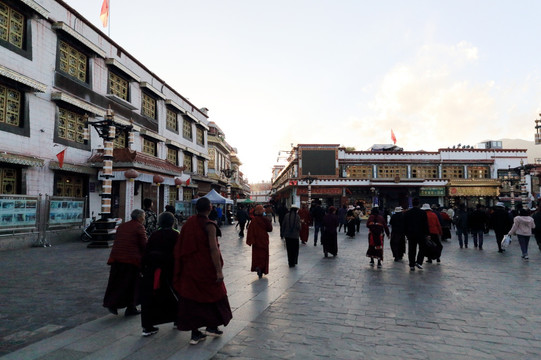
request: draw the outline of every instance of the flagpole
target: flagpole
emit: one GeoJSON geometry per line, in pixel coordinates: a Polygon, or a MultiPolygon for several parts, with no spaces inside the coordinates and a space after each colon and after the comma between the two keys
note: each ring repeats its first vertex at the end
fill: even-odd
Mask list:
{"type": "Polygon", "coordinates": [[[108,0],[108,12],[109,10],[108,17],[108,36],[110,39],[110,29],[111,13],[111,0],[108,0]]]}

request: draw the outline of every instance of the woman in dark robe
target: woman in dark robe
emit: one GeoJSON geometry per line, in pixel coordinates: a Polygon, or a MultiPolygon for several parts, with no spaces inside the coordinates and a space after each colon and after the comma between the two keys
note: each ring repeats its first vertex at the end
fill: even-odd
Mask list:
{"type": "Polygon", "coordinates": [[[248,227],[247,234],[246,244],[252,247],[252,255],[251,272],[257,272],[258,277],[261,278],[263,274],[268,274],[269,270],[269,237],[268,232],[272,232],[272,222],[265,216],[263,216],[264,209],[262,205],[257,205],[254,211],[254,216],[248,227]]]}
{"type": "Polygon", "coordinates": [[[311,220],[310,212],[306,209],[306,205],[304,203],[301,208],[298,212],[301,222],[300,239],[302,243],[302,244],[306,244],[308,240],[309,234],[309,227],[311,220]]]}
{"type": "Polygon", "coordinates": [[[406,250],[406,243],[404,229],[404,216],[402,207],[396,207],[395,212],[391,217],[390,221],[391,229],[391,237],[390,244],[393,255],[395,261],[399,261],[403,259],[403,256],[406,250]]]}
{"type": "Polygon", "coordinates": [[[143,276],[141,290],[141,321],[143,329],[142,336],[149,336],[159,331],[154,325],[175,321],[178,303],[177,297],[172,288],[174,261],[173,251],[179,236],[179,232],[173,228],[176,222],[173,214],[167,211],[159,215],[158,220],[158,230],[153,232],[147,244],[146,248],[142,261],[142,272],[143,276]]]}
{"type": "Polygon", "coordinates": [[[337,256],[337,228],[339,224],[338,216],[336,214],[336,208],[332,206],[328,209],[327,214],[323,217],[323,222],[322,241],[324,256],[328,258],[328,253],[332,254],[333,256],[337,256]]]}
{"type": "Polygon", "coordinates": [[[370,265],[374,267],[374,258],[379,259],[377,264],[378,268],[381,267],[381,262],[383,259],[383,253],[384,235],[389,236],[389,230],[385,220],[383,216],[379,215],[379,210],[376,206],[372,210],[371,215],[367,221],[367,226],[369,230],[368,238],[369,242],[369,246],[366,255],[368,257],[370,257],[370,265]]]}
{"type": "Polygon", "coordinates": [[[354,209],[351,205],[346,214],[347,230],[346,235],[351,238],[355,237],[356,229],[356,220],[354,212],[354,209]]]}

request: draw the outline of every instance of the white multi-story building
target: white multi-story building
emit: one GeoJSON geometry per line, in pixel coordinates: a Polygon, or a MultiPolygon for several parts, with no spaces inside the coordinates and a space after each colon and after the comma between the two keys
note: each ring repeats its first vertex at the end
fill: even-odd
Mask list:
{"type": "MultiPolygon", "coordinates": [[[[207,108],[198,108],[65,3],[53,0],[0,0],[0,195],[4,212],[0,214],[0,232],[35,232],[62,220],[68,225],[67,218],[82,215],[53,213],[49,197],[85,199],[84,216],[100,213],[100,173],[102,165],[103,142],[93,126],[88,127],[90,138],[87,142],[84,135],[87,122],[99,121],[110,108],[117,123],[132,126],[132,132],[119,134],[114,143],[114,156],[111,209],[113,217],[127,218],[132,209],[142,207],[143,198],[152,198],[160,213],[166,204],[181,200],[187,201],[210,190],[212,181],[207,177],[208,149],[207,143],[208,121],[207,108]],[[17,222],[7,209],[17,206],[26,208],[27,214],[19,213],[17,222]],[[22,201],[21,195],[32,197],[27,205],[10,201],[22,201]],[[65,149],[62,167],[56,155],[65,149]],[[49,209],[31,210],[36,203],[49,209]]],[[[81,204],[66,204],[75,207],[81,204]]]]}

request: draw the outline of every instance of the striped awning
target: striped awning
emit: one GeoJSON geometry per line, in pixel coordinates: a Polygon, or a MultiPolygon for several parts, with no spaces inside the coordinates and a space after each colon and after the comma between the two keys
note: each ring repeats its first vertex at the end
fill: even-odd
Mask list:
{"type": "Polygon", "coordinates": [[[0,162],[20,165],[27,166],[33,166],[37,167],[39,166],[43,166],[45,160],[37,158],[23,155],[2,152],[4,153],[0,153],[0,162]]]}

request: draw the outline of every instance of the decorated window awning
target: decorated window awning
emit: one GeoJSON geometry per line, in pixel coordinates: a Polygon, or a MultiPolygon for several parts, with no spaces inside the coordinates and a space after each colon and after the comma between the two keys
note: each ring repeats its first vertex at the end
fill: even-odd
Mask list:
{"type": "Polygon", "coordinates": [[[0,155],[0,163],[7,163],[26,166],[32,166],[36,167],[43,166],[45,160],[37,158],[23,155],[7,153],[3,151],[0,155]]]}
{"type": "Polygon", "coordinates": [[[68,34],[75,39],[92,51],[104,59],[106,56],[106,52],[96,45],[93,42],[86,38],[74,29],[70,27],[70,26],[63,22],[57,22],[53,24],[53,29],[60,30],[68,34]]]}
{"type": "Polygon", "coordinates": [[[96,169],[88,166],[83,166],[79,165],[71,164],[64,162],[63,163],[62,167],[59,166],[59,162],[57,161],[51,161],[49,164],[49,168],[53,170],[58,170],[72,172],[76,173],[92,175],[96,175],[97,173],[96,169]]]}
{"type": "Polygon", "coordinates": [[[112,66],[116,68],[128,76],[135,81],[139,82],[140,81],[140,77],[132,71],[129,68],[122,64],[117,60],[113,58],[106,58],[105,61],[106,64],[112,66]]]}
{"type": "Polygon", "coordinates": [[[148,90],[154,94],[155,95],[164,100],[166,99],[166,96],[157,89],[147,82],[145,81],[141,81],[140,83],[140,87],[148,90]]]}
{"type": "Polygon", "coordinates": [[[21,2],[25,4],[33,10],[44,18],[47,19],[49,16],[49,11],[35,1],[31,0],[20,0],[21,2]]]}
{"type": "Polygon", "coordinates": [[[51,99],[57,101],[62,101],[77,107],[92,114],[99,116],[105,116],[106,111],[98,107],[81,100],[73,96],[63,92],[53,92],[51,95],[51,99]]]}
{"type": "Polygon", "coordinates": [[[166,138],[158,134],[147,129],[141,129],[140,132],[141,135],[146,136],[153,139],[157,141],[164,142],[166,141],[166,138]]]}
{"type": "Polygon", "coordinates": [[[27,86],[34,90],[38,92],[46,92],[47,86],[31,78],[9,69],[2,65],[0,65],[0,75],[6,78],[10,79],[27,86]]]}
{"type": "Polygon", "coordinates": [[[187,112],[184,108],[171,99],[166,99],[165,102],[166,105],[169,105],[178,110],[184,114],[187,112]]]}

